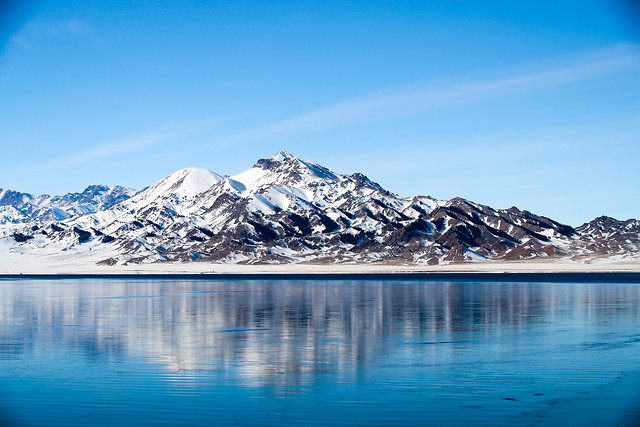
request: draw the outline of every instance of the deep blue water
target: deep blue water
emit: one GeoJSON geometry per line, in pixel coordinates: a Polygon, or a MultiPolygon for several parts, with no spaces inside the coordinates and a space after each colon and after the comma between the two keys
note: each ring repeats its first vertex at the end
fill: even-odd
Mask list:
{"type": "MultiPolygon", "coordinates": [[[[640,283],[512,283],[502,282],[244,280],[98,279],[5,279],[0,281],[0,423],[11,425],[354,425],[553,425],[557,407],[585,396],[601,394],[640,371],[640,283]]],[[[640,409],[640,390],[630,395],[629,410],[640,409]]],[[[594,409],[586,398],[581,415],[594,409]]]]}

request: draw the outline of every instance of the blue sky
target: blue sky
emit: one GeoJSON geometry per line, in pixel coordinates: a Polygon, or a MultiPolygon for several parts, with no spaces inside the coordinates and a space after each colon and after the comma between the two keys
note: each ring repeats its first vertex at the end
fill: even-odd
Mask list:
{"type": "Polygon", "coordinates": [[[459,196],[500,208],[515,206],[577,226],[603,213],[621,219],[640,216],[640,23],[631,1],[443,2],[411,1],[241,1],[195,2],[145,1],[129,2],[88,0],[83,2],[58,1],[8,2],[0,11],[0,139],[2,154],[0,186],[32,193],[64,194],[98,182],[142,188],[180,168],[196,166],[231,175],[249,168],[258,158],[270,156],[283,149],[343,173],[362,172],[388,189],[405,196],[421,194],[443,199],[459,196]]]}

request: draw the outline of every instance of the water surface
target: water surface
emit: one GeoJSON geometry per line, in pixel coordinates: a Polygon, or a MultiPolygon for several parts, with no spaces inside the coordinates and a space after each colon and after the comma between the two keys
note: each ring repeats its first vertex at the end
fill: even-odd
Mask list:
{"type": "Polygon", "coordinates": [[[625,399],[626,421],[639,409],[640,392],[616,396],[616,385],[635,375],[640,368],[640,284],[554,283],[339,281],[83,279],[46,280],[0,279],[0,422],[16,425],[298,425],[302,424],[333,425],[540,425],[553,424],[558,407],[570,402],[583,416],[593,410],[593,398],[625,399]]]}

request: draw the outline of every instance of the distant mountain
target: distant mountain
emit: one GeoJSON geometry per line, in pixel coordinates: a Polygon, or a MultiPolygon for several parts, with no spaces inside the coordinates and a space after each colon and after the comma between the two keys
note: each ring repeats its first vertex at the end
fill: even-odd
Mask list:
{"type": "Polygon", "coordinates": [[[631,219],[624,221],[620,221],[610,217],[605,216],[601,216],[576,228],[576,229],[589,252],[598,255],[621,254],[638,252],[640,245],[640,221],[636,219],[631,219]]]}
{"type": "Polygon", "coordinates": [[[61,196],[42,195],[37,197],[30,194],[0,188],[0,224],[33,222],[38,223],[45,223],[65,220],[75,216],[85,215],[108,209],[113,206],[127,199],[135,194],[135,190],[118,186],[93,185],[88,187],[81,193],[71,193],[61,196]]]}
{"type": "Polygon", "coordinates": [[[619,221],[604,216],[576,228],[516,208],[496,209],[459,198],[443,201],[424,196],[404,198],[389,192],[362,174],[343,175],[285,152],[279,152],[275,156],[260,160],[249,170],[229,178],[198,168],[181,169],[138,193],[122,187],[91,186],[84,192],[60,197],[32,196],[6,190],[0,191],[0,205],[5,219],[0,227],[0,234],[14,252],[48,254],[69,250],[79,253],[91,253],[91,261],[109,265],[131,263],[164,262],[285,263],[300,262],[325,263],[369,263],[434,264],[471,261],[553,258],[578,259],[591,256],[638,255],[640,248],[640,225],[638,220],[619,221]]]}

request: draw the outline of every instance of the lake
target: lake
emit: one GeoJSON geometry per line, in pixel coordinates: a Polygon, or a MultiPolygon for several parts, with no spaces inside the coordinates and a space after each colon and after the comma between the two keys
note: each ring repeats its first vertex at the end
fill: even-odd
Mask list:
{"type": "Polygon", "coordinates": [[[0,278],[0,424],[22,426],[51,425],[421,425],[637,425],[640,416],[640,283],[575,283],[415,280],[237,280],[146,278],[28,279],[0,278]]]}

